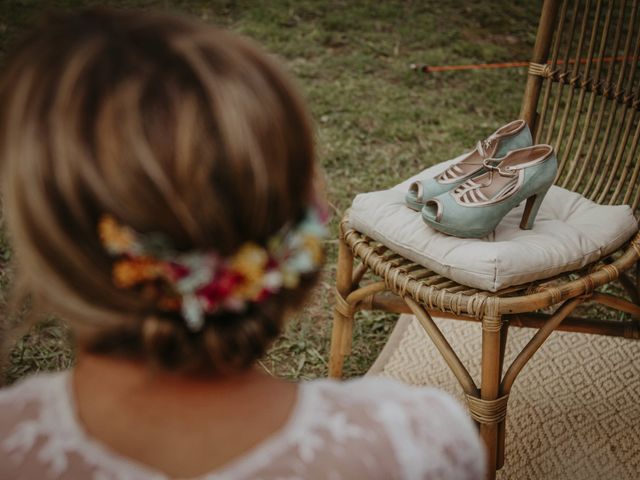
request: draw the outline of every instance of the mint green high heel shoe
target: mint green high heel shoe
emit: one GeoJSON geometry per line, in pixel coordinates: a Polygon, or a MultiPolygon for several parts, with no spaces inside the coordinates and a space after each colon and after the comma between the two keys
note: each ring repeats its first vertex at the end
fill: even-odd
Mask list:
{"type": "Polygon", "coordinates": [[[529,129],[524,120],[515,120],[499,128],[486,139],[477,143],[476,148],[459,161],[452,165],[436,177],[416,180],[410,186],[405,198],[406,205],[417,211],[421,210],[424,205],[425,200],[450,190],[474,176],[482,173],[486,170],[483,164],[484,159],[501,159],[511,150],[529,146],[533,143],[529,129]]]}
{"type": "Polygon", "coordinates": [[[525,200],[526,204],[520,225],[520,229],[531,229],[545,195],[555,180],[557,169],[557,158],[551,145],[536,145],[509,152],[497,165],[488,160],[484,161],[486,172],[463,183],[454,189],[427,200],[421,212],[422,217],[425,223],[435,229],[453,236],[462,237],[482,238],[492,232],[508,212],[525,200]]]}

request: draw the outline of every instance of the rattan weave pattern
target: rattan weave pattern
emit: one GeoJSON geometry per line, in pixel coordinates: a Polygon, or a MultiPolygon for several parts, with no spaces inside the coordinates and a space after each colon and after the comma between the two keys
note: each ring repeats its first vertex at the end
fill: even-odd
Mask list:
{"type": "Polygon", "coordinates": [[[499,298],[499,313],[518,313],[531,311],[531,301],[539,302],[541,309],[571,298],[590,295],[596,288],[619,278],[622,271],[629,269],[640,257],[640,233],[636,234],[627,247],[612,256],[617,258],[611,263],[603,263],[607,259],[603,259],[580,270],[541,281],[508,287],[495,293],[487,292],[459,284],[394,252],[382,244],[349,227],[348,214],[341,223],[341,235],[356,257],[376,275],[382,278],[387,288],[401,297],[409,296],[429,309],[476,317],[480,319],[484,316],[487,298],[499,298]]]}

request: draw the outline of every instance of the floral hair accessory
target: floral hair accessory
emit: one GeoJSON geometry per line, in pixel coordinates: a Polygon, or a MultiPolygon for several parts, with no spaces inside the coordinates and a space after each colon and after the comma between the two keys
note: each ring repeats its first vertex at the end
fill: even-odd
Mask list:
{"type": "Polygon", "coordinates": [[[322,241],[326,234],[324,212],[319,208],[310,208],[302,221],[296,225],[288,225],[267,241],[266,248],[250,241],[244,244],[231,256],[224,258],[214,252],[207,251],[177,252],[171,248],[171,242],[164,234],[158,233],[141,234],[126,226],[120,224],[113,216],[103,215],[98,226],[99,238],[106,251],[116,259],[113,265],[112,276],[115,286],[122,289],[139,288],[143,296],[156,301],[161,309],[169,311],[180,311],[190,331],[199,332],[204,325],[205,315],[223,311],[243,312],[251,303],[259,303],[284,289],[292,289],[298,286],[301,276],[316,271],[321,265],[324,254],[322,241]]]}

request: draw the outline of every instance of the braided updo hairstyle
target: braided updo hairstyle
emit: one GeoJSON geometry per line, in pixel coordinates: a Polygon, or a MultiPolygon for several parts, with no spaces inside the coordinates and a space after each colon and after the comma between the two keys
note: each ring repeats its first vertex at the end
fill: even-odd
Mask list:
{"type": "Polygon", "coordinates": [[[246,368],[262,355],[280,331],[285,310],[297,307],[315,281],[318,273],[304,275],[296,289],[285,290],[241,313],[221,312],[208,316],[201,332],[190,332],[179,312],[166,312],[134,291],[115,288],[111,277],[113,261],[98,240],[97,225],[103,214],[112,215],[138,232],[164,232],[179,251],[208,250],[228,257],[247,241],[262,245],[285,225],[300,221],[314,196],[315,157],[309,115],[294,86],[273,59],[246,40],[194,20],[156,13],[92,9],[73,14],[50,17],[19,44],[8,60],[0,86],[0,151],[3,203],[19,277],[17,281],[41,309],[61,315],[71,326],[82,348],[95,353],[138,358],[168,369],[192,372],[226,373],[246,368]]]}

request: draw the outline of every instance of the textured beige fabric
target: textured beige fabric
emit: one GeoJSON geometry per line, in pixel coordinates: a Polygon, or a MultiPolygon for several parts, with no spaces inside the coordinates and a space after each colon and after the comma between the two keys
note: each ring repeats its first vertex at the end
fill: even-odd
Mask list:
{"type": "Polygon", "coordinates": [[[350,225],[408,258],[462,284],[488,291],[496,291],[502,288],[545,278],[567,271],[577,269],[617,249],[637,231],[638,224],[629,206],[604,206],[596,204],[575,193],[555,186],[550,189],[540,209],[533,230],[518,229],[525,202],[508,214],[492,234],[482,239],[466,239],[454,237],[433,230],[422,221],[420,214],[405,206],[404,197],[410,183],[420,177],[437,174],[457,159],[432,167],[389,190],[360,194],[355,198],[349,213],[350,225]]]}
{"type": "MultiPolygon", "coordinates": [[[[506,464],[496,477],[500,480],[552,479],[557,480],[636,480],[640,471],[640,341],[564,332],[554,332],[523,370],[515,383],[509,399],[506,436],[506,464]]],[[[414,316],[403,315],[378,359],[369,373],[401,380],[409,384],[437,386],[463,400],[462,389],[414,316]]],[[[478,384],[481,347],[481,329],[478,323],[435,319],[478,384]]],[[[534,333],[532,329],[511,328],[509,332],[505,365],[509,364],[534,333]]]]}

